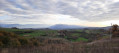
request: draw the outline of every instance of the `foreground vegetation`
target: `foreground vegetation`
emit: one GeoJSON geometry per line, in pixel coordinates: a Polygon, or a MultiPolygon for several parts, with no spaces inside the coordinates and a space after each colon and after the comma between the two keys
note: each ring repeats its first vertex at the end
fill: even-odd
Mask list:
{"type": "Polygon", "coordinates": [[[119,40],[119,36],[118,36],[119,34],[118,25],[113,25],[111,29],[110,28],[109,33],[107,30],[101,29],[90,29],[74,30],[39,30],[23,29],[15,29],[1,28],[0,35],[0,53],[119,53],[119,42],[118,44],[119,40]],[[110,40],[110,35],[109,37],[110,32],[112,34],[112,38],[110,40]]]}
{"type": "Polygon", "coordinates": [[[33,38],[29,39],[23,37],[15,34],[11,32],[1,31],[0,32],[0,47],[14,47],[27,46],[38,46],[39,45],[39,41],[38,43],[37,39],[33,38]]]}

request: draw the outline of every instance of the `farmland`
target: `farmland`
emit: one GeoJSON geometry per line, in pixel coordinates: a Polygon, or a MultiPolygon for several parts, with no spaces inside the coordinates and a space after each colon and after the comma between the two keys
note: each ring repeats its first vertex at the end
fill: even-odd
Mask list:
{"type": "Polygon", "coordinates": [[[95,29],[91,30],[88,29],[86,30],[81,29],[77,30],[65,30],[67,31],[63,34],[66,36],[62,36],[62,34],[59,35],[59,32],[57,32],[61,30],[42,30],[38,29],[40,30],[28,29],[19,29],[5,28],[0,28],[0,30],[11,32],[12,32],[20,36],[22,36],[26,38],[31,38],[38,37],[42,37],[40,36],[46,37],[59,38],[64,38],[70,41],[77,42],[78,40],[78,42],[82,41],[86,42],[95,40],[97,37],[95,36],[100,35],[101,38],[103,36],[102,33],[105,34],[103,33],[107,30],[93,30],[95,29]]]}

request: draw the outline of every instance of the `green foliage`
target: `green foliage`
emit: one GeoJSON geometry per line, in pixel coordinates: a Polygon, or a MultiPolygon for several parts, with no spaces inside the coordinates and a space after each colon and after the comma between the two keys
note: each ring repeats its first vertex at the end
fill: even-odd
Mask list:
{"type": "Polygon", "coordinates": [[[5,36],[4,38],[3,36],[2,43],[5,45],[3,46],[8,46],[6,47],[10,46],[11,39],[10,38],[10,37],[5,36]]]}
{"type": "Polygon", "coordinates": [[[78,39],[72,40],[70,41],[77,42],[87,42],[88,40],[88,39],[80,37],[78,39]]]}
{"type": "Polygon", "coordinates": [[[23,45],[28,45],[29,42],[28,41],[26,38],[19,38],[19,40],[22,46],[23,45]]]}
{"type": "Polygon", "coordinates": [[[86,33],[90,33],[90,31],[88,30],[85,31],[86,33]]]}
{"type": "Polygon", "coordinates": [[[78,33],[74,33],[70,35],[74,36],[80,36],[82,34],[78,33]]]}
{"type": "Polygon", "coordinates": [[[80,37],[75,41],[82,41],[87,42],[88,40],[88,39],[80,37]]]}
{"type": "Polygon", "coordinates": [[[11,45],[14,47],[20,47],[21,45],[20,41],[18,39],[14,39],[11,41],[11,45]]]}
{"type": "Polygon", "coordinates": [[[66,39],[69,37],[65,36],[63,37],[66,39]]]}
{"type": "Polygon", "coordinates": [[[33,38],[31,40],[33,45],[38,46],[40,45],[39,41],[37,39],[33,38]]]}
{"type": "Polygon", "coordinates": [[[33,46],[38,46],[39,42],[35,39],[32,39],[32,40],[19,36],[11,32],[1,31],[0,32],[0,47],[13,47],[26,46],[30,46],[30,44],[33,44],[33,46]]]}
{"type": "Polygon", "coordinates": [[[53,34],[58,32],[55,30],[37,30],[25,29],[17,29],[5,28],[0,28],[0,30],[3,30],[8,32],[12,32],[18,35],[23,36],[27,38],[30,38],[42,36],[46,36],[50,35],[51,37],[52,35],[53,34]],[[29,35],[30,36],[25,36],[25,35],[29,35]],[[48,34],[48,35],[47,35],[47,34],[48,34]]]}

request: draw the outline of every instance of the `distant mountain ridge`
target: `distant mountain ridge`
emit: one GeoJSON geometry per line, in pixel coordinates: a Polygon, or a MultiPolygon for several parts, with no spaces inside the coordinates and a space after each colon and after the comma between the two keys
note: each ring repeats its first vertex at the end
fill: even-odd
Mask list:
{"type": "Polygon", "coordinates": [[[0,24],[0,27],[8,28],[20,26],[19,24],[0,24]]]}
{"type": "Polygon", "coordinates": [[[57,29],[55,30],[64,29],[78,29],[87,28],[85,26],[73,25],[60,24],[58,24],[48,27],[51,29],[57,29]]]}
{"type": "Polygon", "coordinates": [[[29,28],[36,29],[45,29],[46,28],[56,30],[70,29],[85,29],[83,28],[92,29],[109,29],[110,27],[111,26],[105,27],[90,27],[77,25],[73,25],[61,24],[52,25],[42,24],[27,24],[23,25],[19,24],[0,24],[0,27],[7,28],[17,27],[18,28],[22,28],[26,29],[24,28],[29,29],[29,28]]]}
{"type": "Polygon", "coordinates": [[[47,28],[51,25],[41,24],[23,24],[25,25],[17,24],[0,24],[0,27],[9,28],[13,27],[22,28],[47,28]]]}

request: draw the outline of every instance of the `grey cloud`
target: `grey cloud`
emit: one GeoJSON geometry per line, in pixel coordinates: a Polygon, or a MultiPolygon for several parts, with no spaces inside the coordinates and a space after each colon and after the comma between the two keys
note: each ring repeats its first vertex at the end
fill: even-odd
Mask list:
{"type": "Polygon", "coordinates": [[[36,1],[32,0],[0,0],[0,12],[2,11],[6,11],[6,12],[0,13],[2,15],[7,13],[10,16],[21,18],[26,19],[41,18],[41,19],[44,18],[45,14],[47,17],[47,19],[51,19],[49,18],[48,18],[47,14],[54,14],[54,15],[56,14],[69,15],[73,17],[73,18],[77,18],[81,20],[92,21],[101,21],[112,20],[119,19],[118,16],[119,18],[119,1],[117,0],[112,0],[114,1],[110,0],[34,0],[36,1]],[[42,16],[39,14],[43,14],[43,16],[42,16]]]}

